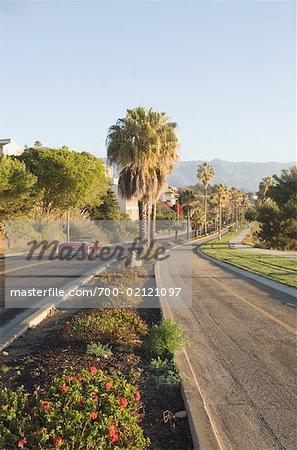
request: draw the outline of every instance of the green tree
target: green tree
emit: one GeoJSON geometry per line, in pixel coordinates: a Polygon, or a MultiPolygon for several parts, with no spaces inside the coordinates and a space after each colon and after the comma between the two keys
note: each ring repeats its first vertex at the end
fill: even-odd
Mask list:
{"type": "Polygon", "coordinates": [[[257,234],[260,241],[268,247],[285,250],[297,250],[297,245],[297,167],[283,170],[280,176],[274,175],[273,177],[274,183],[271,184],[265,196],[271,200],[258,205],[257,212],[257,219],[260,224],[260,229],[257,234]]]}
{"type": "Polygon", "coordinates": [[[207,233],[207,215],[208,199],[208,195],[207,190],[210,183],[213,178],[214,178],[215,174],[214,168],[209,164],[209,163],[205,162],[198,166],[197,177],[202,183],[203,184],[204,192],[204,231],[206,235],[207,233]]]}
{"type": "Polygon", "coordinates": [[[65,147],[59,149],[39,148],[29,148],[18,158],[26,164],[27,169],[37,177],[36,189],[41,193],[41,199],[39,205],[42,209],[44,213],[50,213],[57,209],[61,214],[74,208],[81,208],[90,207],[94,205],[100,205],[103,196],[107,190],[109,182],[105,174],[105,169],[102,161],[89,153],[85,152],[80,153],[72,151],[65,147]]]}
{"type": "Polygon", "coordinates": [[[35,187],[38,179],[31,173],[27,169],[24,163],[8,156],[2,155],[4,156],[0,156],[0,221],[22,217],[25,217],[33,207],[38,197],[37,198],[35,187]]]}
{"type": "Polygon", "coordinates": [[[95,220],[119,220],[123,218],[123,214],[121,212],[119,203],[113,190],[109,187],[106,193],[102,198],[102,202],[100,206],[95,206],[89,210],[91,218],[95,220]]]}

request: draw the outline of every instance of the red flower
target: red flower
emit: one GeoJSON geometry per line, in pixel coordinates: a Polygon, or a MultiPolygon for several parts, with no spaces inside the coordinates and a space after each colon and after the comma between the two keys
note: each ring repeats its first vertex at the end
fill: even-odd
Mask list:
{"type": "Polygon", "coordinates": [[[53,444],[54,442],[54,446],[60,446],[58,445],[63,444],[63,439],[59,437],[57,437],[56,439],[55,437],[53,444]]]}
{"type": "Polygon", "coordinates": [[[71,381],[73,377],[71,376],[66,376],[66,382],[70,382],[71,381]]]}
{"type": "Polygon", "coordinates": [[[92,412],[90,415],[93,420],[95,420],[96,419],[98,415],[97,412],[92,412]]]}
{"type": "Polygon", "coordinates": [[[98,402],[98,398],[97,394],[94,394],[93,392],[92,397],[95,401],[96,402],[98,402]]]}
{"type": "Polygon", "coordinates": [[[107,381],[106,383],[105,381],[104,387],[107,391],[108,390],[110,389],[112,385],[111,382],[107,381]]]}
{"type": "Polygon", "coordinates": [[[109,435],[112,441],[112,442],[116,442],[120,439],[119,438],[117,431],[113,428],[111,427],[107,430],[109,430],[109,435]]]}
{"type": "Polygon", "coordinates": [[[46,410],[49,406],[51,404],[47,401],[42,401],[42,405],[46,410]]]}
{"type": "Polygon", "coordinates": [[[93,367],[90,368],[90,372],[93,376],[98,370],[97,368],[93,366],[93,367]]]}
{"type": "Polygon", "coordinates": [[[23,448],[24,444],[28,443],[26,442],[28,441],[24,438],[18,441],[18,447],[23,448]]]}
{"type": "Polygon", "coordinates": [[[81,381],[82,377],[79,375],[77,375],[76,378],[78,381],[81,381]]]}
{"type": "Polygon", "coordinates": [[[121,397],[119,403],[121,407],[126,407],[128,404],[128,402],[126,398],[125,397],[121,397]]]}
{"type": "Polygon", "coordinates": [[[62,385],[60,389],[61,393],[66,393],[69,389],[67,386],[63,385],[62,385]]]}
{"type": "Polygon", "coordinates": [[[141,396],[139,392],[135,392],[133,395],[135,400],[138,401],[141,399],[141,396]]]}

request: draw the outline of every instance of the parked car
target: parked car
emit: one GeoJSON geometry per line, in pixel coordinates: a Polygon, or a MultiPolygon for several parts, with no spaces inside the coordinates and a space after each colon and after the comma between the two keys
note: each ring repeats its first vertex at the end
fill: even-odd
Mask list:
{"type": "Polygon", "coordinates": [[[78,238],[71,238],[70,241],[60,244],[59,243],[58,250],[59,254],[64,250],[65,250],[64,254],[67,254],[69,250],[70,248],[71,249],[71,253],[77,253],[82,254],[84,251],[86,255],[95,254],[99,254],[101,247],[98,242],[94,238],[88,237],[80,237],[78,238]]]}

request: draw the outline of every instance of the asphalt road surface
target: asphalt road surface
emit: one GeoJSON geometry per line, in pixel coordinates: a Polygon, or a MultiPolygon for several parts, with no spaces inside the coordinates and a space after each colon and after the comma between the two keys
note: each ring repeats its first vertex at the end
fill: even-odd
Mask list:
{"type": "MultiPolygon", "coordinates": [[[[0,259],[0,325],[3,326],[26,308],[33,307],[33,303],[39,302],[43,297],[31,298],[21,298],[16,307],[10,302],[15,300],[9,297],[10,288],[17,289],[28,289],[32,287],[40,289],[57,288],[61,289],[70,282],[75,280],[93,270],[97,269],[111,262],[110,260],[104,261],[97,259],[94,261],[79,261],[76,259],[69,261],[54,260],[50,262],[45,255],[40,261],[34,256],[29,262],[26,258],[27,254],[18,256],[10,257],[5,259],[0,259]],[[24,308],[21,307],[23,302],[24,308]],[[30,304],[26,304],[29,300],[30,304]]],[[[165,242],[174,239],[174,235],[173,237],[157,238],[160,242],[165,242]]],[[[121,246],[127,248],[132,245],[127,243],[122,243],[121,246]]],[[[111,252],[115,246],[110,246],[111,252]]],[[[180,234],[179,237],[184,237],[184,234],[180,234]]]]}
{"type": "MultiPolygon", "coordinates": [[[[269,288],[222,268],[198,255],[195,246],[184,250],[191,253],[193,266],[192,271],[192,285],[193,295],[191,308],[170,308],[174,319],[181,324],[191,340],[191,346],[186,350],[206,406],[206,411],[211,420],[220,449],[249,450],[295,449],[297,440],[296,403],[297,398],[296,379],[296,316],[297,308],[296,299],[269,288]]],[[[165,264],[171,264],[169,259],[165,264]]]]}
{"type": "MultiPolygon", "coordinates": [[[[0,321],[1,326],[14,317],[23,310],[20,302],[20,307],[15,308],[11,307],[7,307],[4,303],[4,299],[8,300],[8,284],[14,288],[28,288],[31,286],[44,289],[51,287],[56,288],[62,288],[71,281],[74,281],[91,270],[98,268],[106,263],[99,260],[93,261],[82,261],[73,260],[68,262],[57,260],[52,261],[44,260],[39,261],[35,258],[28,262],[25,257],[12,257],[6,260],[6,266],[2,260],[0,264],[0,297],[1,301],[0,314],[0,321]],[[5,284],[6,286],[6,294],[5,291],[5,284]]],[[[42,300],[39,296],[36,301],[42,300]]],[[[23,300],[26,301],[25,297],[23,300]]]]}

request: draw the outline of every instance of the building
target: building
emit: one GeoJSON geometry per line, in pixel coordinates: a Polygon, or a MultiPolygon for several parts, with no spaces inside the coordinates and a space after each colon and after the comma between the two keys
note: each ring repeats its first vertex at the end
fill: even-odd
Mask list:
{"type": "Polygon", "coordinates": [[[128,199],[124,197],[121,196],[118,190],[118,179],[112,166],[108,165],[106,165],[106,174],[109,178],[111,182],[111,187],[116,196],[117,199],[119,203],[120,207],[122,213],[128,215],[131,220],[139,220],[138,201],[136,198],[128,199]]]}
{"type": "Polygon", "coordinates": [[[21,154],[23,151],[23,149],[16,144],[16,142],[9,138],[7,139],[0,139],[0,156],[5,155],[11,156],[13,155],[17,156],[21,154]]]}
{"type": "Polygon", "coordinates": [[[178,189],[175,187],[171,186],[167,186],[164,190],[160,196],[160,200],[163,202],[164,202],[169,205],[170,205],[170,207],[174,206],[177,202],[178,193],[178,189]]]}

